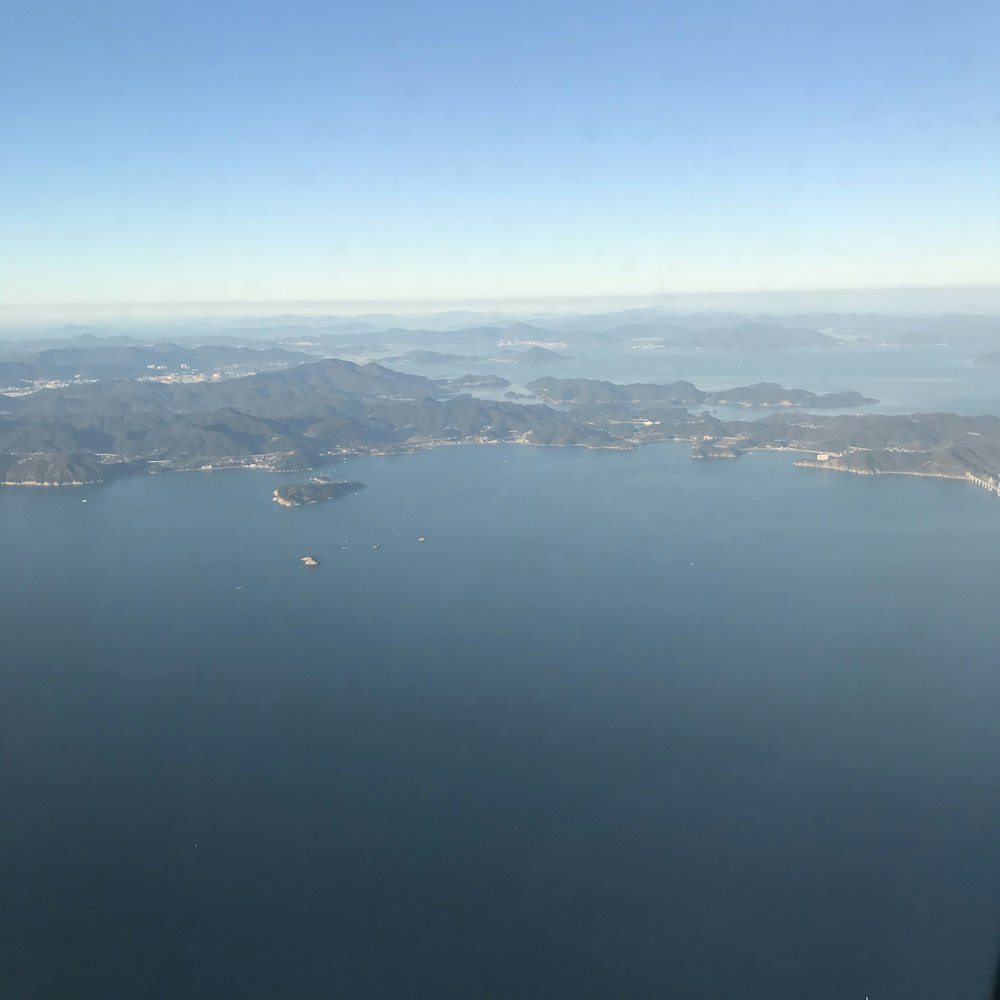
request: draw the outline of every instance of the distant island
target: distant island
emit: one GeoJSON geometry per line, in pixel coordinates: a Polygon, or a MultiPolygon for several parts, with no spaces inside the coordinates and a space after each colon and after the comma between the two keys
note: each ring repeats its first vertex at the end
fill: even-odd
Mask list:
{"type": "Polygon", "coordinates": [[[284,507],[293,507],[325,501],[355,493],[365,488],[366,484],[352,481],[334,481],[317,478],[309,482],[285,485],[274,490],[273,501],[284,507]]]}
{"type": "Polygon", "coordinates": [[[450,386],[460,389],[467,389],[478,388],[493,389],[506,388],[512,385],[510,381],[502,377],[490,374],[484,375],[467,374],[458,378],[451,380],[450,386]]]}
{"type": "Polygon", "coordinates": [[[656,320],[652,322],[617,327],[615,334],[628,340],[634,349],[645,349],[698,351],[705,350],[749,352],[783,350],[794,348],[828,348],[840,346],[844,342],[813,329],[784,325],[772,322],[746,322],[706,329],[692,329],[673,320],[656,320]]]}
{"type": "Polygon", "coordinates": [[[666,384],[641,383],[619,384],[594,379],[560,379],[545,377],[527,383],[526,387],[543,400],[557,402],[620,404],[668,403],[675,405],[703,404],[754,407],[789,407],[842,408],[871,405],[878,401],[853,391],[819,394],[806,390],[785,388],[776,382],[765,382],[719,391],[704,391],[687,381],[682,380],[666,384]]]}
{"type": "Polygon", "coordinates": [[[574,360],[571,356],[559,353],[544,347],[536,345],[529,347],[525,350],[520,352],[507,349],[500,351],[492,360],[506,363],[529,364],[544,364],[574,360]]]}
{"type": "Polygon", "coordinates": [[[412,350],[401,355],[384,357],[380,362],[387,363],[405,363],[428,364],[456,363],[473,362],[487,360],[483,357],[474,355],[452,354],[429,350],[412,350]]]}

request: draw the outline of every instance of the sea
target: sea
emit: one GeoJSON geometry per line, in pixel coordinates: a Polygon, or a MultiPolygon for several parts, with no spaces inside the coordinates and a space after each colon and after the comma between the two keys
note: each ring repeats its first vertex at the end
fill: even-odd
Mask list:
{"type": "Polygon", "coordinates": [[[961,482],[897,477],[857,477],[794,467],[788,454],[752,453],[734,461],[690,461],[685,445],[656,444],[629,453],[507,446],[441,447],[418,454],[351,459],[326,471],[368,484],[357,495],[287,510],[270,501],[274,487],[303,477],[242,471],[162,474],[88,488],[0,490],[0,995],[7,1000],[316,1000],[320,998],[629,998],[704,1000],[967,1000],[988,995],[1000,939],[1000,498],[961,482]]]}
{"type": "MultiPolygon", "coordinates": [[[[602,379],[620,383],[645,382],[663,384],[685,379],[703,390],[716,391],[765,381],[820,393],[855,390],[876,403],[839,409],[821,408],[814,413],[856,413],[907,414],[919,412],[952,412],[967,416],[1000,413],[1000,367],[976,360],[988,350],[984,345],[956,344],[926,345],[883,345],[857,340],[830,349],[804,348],[770,351],[696,351],[631,349],[626,345],[578,349],[554,341],[554,353],[563,357],[543,363],[514,363],[473,357],[481,345],[455,346],[447,350],[468,351],[472,359],[424,362],[401,360],[385,361],[387,367],[440,380],[456,378],[466,373],[501,375],[512,385],[495,390],[476,389],[476,395],[500,400],[507,390],[529,395],[528,383],[540,377],[602,379]]],[[[721,419],[751,419],[769,411],[736,407],[706,407],[721,419]]],[[[356,361],[381,361],[384,354],[344,355],[356,361]]],[[[524,350],[524,346],[509,348],[516,353],[524,350]]]]}

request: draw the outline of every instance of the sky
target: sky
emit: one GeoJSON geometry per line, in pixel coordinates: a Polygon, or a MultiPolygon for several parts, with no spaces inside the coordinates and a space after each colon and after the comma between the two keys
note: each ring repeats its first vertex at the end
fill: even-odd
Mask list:
{"type": "Polygon", "coordinates": [[[7,0],[0,42],[0,304],[454,300],[1000,284],[1000,5],[994,1],[790,0],[439,2],[272,0],[7,0]]]}

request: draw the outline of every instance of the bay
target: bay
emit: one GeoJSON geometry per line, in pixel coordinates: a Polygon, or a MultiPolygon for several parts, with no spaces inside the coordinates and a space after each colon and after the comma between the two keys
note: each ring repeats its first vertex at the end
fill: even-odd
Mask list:
{"type": "Polygon", "coordinates": [[[4,997],[740,997],[797,998],[986,996],[1000,918],[1000,741],[996,553],[1000,544],[1000,501],[951,481],[841,476],[793,468],[787,455],[751,454],[735,462],[690,462],[684,446],[655,445],[630,453],[504,447],[440,448],[418,455],[352,460],[333,471],[369,487],[339,501],[288,510],[269,502],[272,489],[297,477],[235,472],[162,475],[77,490],[0,490],[2,907],[0,981],[4,997]]]}

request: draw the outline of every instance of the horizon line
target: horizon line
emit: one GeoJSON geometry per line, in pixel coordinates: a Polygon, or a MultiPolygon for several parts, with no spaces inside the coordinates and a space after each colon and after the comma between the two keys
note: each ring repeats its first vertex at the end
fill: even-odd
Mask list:
{"type": "Polygon", "coordinates": [[[439,305],[452,304],[457,306],[487,303],[539,303],[673,299],[678,298],[842,294],[861,294],[927,292],[1000,292],[1000,283],[988,284],[895,285],[711,290],[694,291],[567,294],[517,296],[513,295],[456,297],[330,298],[207,299],[141,300],[118,300],[104,299],[43,302],[35,301],[0,302],[0,309],[54,309],[114,307],[260,306],[289,304],[302,305],[439,305]]]}

